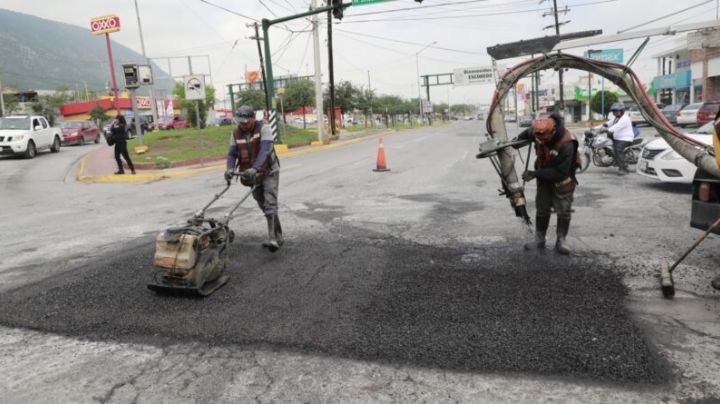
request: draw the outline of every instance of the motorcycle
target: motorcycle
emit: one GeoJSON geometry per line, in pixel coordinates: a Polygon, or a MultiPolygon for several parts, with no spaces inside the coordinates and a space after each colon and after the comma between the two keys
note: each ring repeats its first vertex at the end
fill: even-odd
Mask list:
{"type": "MultiPolygon", "coordinates": [[[[591,161],[596,167],[608,167],[616,165],[615,160],[615,154],[611,135],[606,128],[594,128],[585,132],[582,149],[579,151],[580,155],[581,165],[577,172],[584,172],[589,166],[591,161]]],[[[629,146],[623,150],[627,164],[637,164],[638,160],[644,141],[642,138],[636,137],[629,146]]]]}

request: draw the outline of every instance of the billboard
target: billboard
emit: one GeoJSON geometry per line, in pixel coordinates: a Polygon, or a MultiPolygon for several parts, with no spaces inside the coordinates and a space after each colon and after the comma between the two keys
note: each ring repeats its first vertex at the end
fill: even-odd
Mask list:
{"type": "Polygon", "coordinates": [[[120,20],[118,16],[114,15],[107,15],[103,16],[92,18],[90,24],[91,32],[96,35],[106,34],[107,33],[116,32],[120,30],[120,20]]]}
{"type": "Polygon", "coordinates": [[[453,84],[456,85],[489,84],[494,84],[493,74],[493,70],[492,66],[487,66],[485,67],[474,67],[454,69],[453,72],[453,84]]]}

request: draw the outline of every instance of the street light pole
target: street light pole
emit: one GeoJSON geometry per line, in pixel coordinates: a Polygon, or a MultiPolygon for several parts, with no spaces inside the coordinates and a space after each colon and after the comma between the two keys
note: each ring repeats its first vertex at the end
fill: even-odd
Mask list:
{"type": "Polygon", "coordinates": [[[416,63],[417,79],[418,95],[419,109],[421,117],[424,123],[425,115],[423,109],[421,93],[420,77],[419,66],[419,54],[426,49],[431,46],[437,43],[437,41],[433,41],[433,42],[425,46],[416,53],[416,63]]]}

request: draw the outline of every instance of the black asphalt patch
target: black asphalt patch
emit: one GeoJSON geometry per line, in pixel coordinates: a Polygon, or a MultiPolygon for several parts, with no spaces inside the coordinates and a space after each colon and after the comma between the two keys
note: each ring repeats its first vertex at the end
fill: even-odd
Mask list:
{"type": "Polygon", "coordinates": [[[111,255],[71,272],[0,295],[0,324],[103,340],[127,340],[148,343],[159,340],[184,343],[195,340],[216,344],[268,344],[278,348],[364,360],[472,372],[519,372],[550,376],[567,376],[611,382],[660,384],[668,381],[666,363],[656,352],[623,304],[627,292],[617,276],[595,257],[560,257],[552,252],[524,254],[519,245],[445,248],[414,244],[346,226],[328,239],[315,236],[290,239],[279,253],[271,254],[259,246],[260,239],[239,238],[232,248],[231,282],[207,299],[157,295],[145,288],[150,278],[154,243],[149,237],[126,253],[111,255]]]}

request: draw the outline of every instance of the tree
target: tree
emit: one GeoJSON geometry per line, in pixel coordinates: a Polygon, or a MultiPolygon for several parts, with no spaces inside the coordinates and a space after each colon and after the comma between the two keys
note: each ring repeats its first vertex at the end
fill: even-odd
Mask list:
{"type": "Polygon", "coordinates": [[[262,90],[250,88],[242,90],[235,94],[236,100],[236,106],[247,105],[251,106],[255,110],[263,110],[265,107],[265,94],[262,90]]]}
{"type": "MultiPolygon", "coordinates": [[[[358,108],[362,90],[360,88],[356,87],[349,81],[342,81],[335,86],[335,106],[340,108],[342,113],[346,113],[354,110],[358,108]]],[[[324,96],[324,105],[330,106],[330,102],[329,89],[326,89],[324,96]]]]}
{"type": "Polygon", "coordinates": [[[607,91],[601,91],[594,94],[591,103],[591,108],[593,112],[605,114],[603,118],[607,118],[608,113],[610,112],[610,108],[612,104],[618,101],[618,97],[617,94],[607,91]],[[604,94],[604,109],[602,104],[603,98],[603,92],[604,94]]]}
{"type": "Polygon", "coordinates": [[[108,118],[107,113],[106,115],[107,110],[105,109],[100,105],[96,105],[89,113],[91,120],[96,123],[96,124],[99,128],[102,122],[103,121],[108,118]]]}
{"type": "Polygon", "coordinates": [[[5,109],[4,112],[6,115],[10,115],[19,108],[19,99],[14,95],[8,95],[4,96],[4,105],[5,109]]]}
{"type": "MultiPolygon", "coordinates": [[[[186,112],[187,119],[195,126],[197,126],[197,119],[195,111],[195,103],[198,101],[185,99],[185,89],[183,83],[177,82],[173,90],[173,94],[177,96],[182,107],[186,112]]],[[[206,95],[204,100],[199,101],[199,106],[198,107],[200,114],[200,126],[204,128],[206,125],[207,113],[209,109],[214,107],[215,93],[215,88],[211,85],[206,85],[205,88],[206,95]]]]}
{"type": "MultiPolygon", "coordinates": [[[[294,110],[303,107],[303,125],[306,129],[305,114],[305,106],[314,105],[314,97],[315,93],[314,89],[314,85],[311,81],[304,79],[300,80],[290,80],[285,87],[284,102],[284,107],[288,110],[294,110]]],[[[319,111],[318,116],[318,120],[322,119],[322,111],[319,111]]]]}

